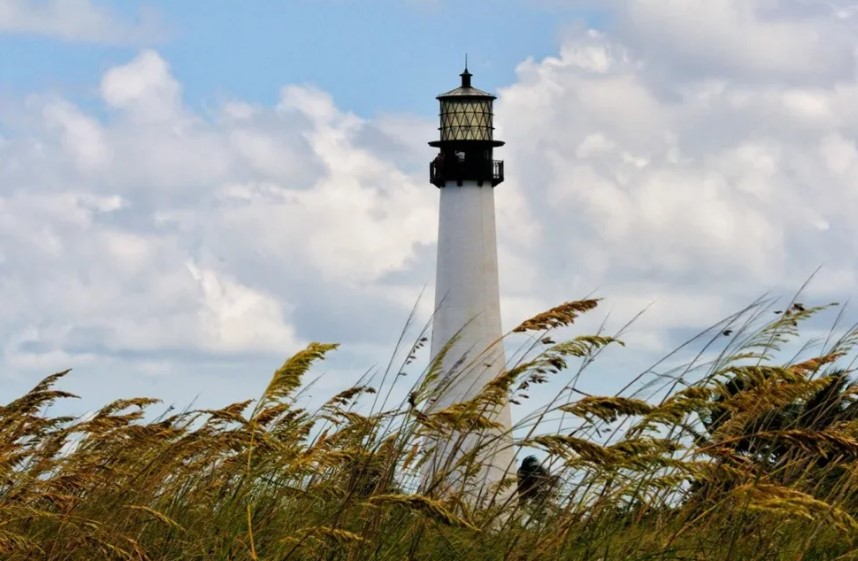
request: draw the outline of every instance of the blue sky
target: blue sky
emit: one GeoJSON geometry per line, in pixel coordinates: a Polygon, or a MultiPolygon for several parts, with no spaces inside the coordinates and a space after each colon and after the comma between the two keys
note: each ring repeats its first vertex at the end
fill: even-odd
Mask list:
{"type": "MultiPolygon", "coordinates": [[[[569,332],[616,331],[645,307],[648,311],[625,333],[626,347],[607,352],[595,374],[581,379],[586,390],[610,393],[688,338],[766,294],[788,300],[815,269],[822,267],[803,298],[807,305],[849,300],[858,285],[858,56],[858,5],[852,0],[503,0],[491,3],[468,0],[297,0],[288,2],[37,0],[5,0],[0,15],[0,402],[25,390],[50,371],[76,369],[64,387],[81,395],[75,413],[130,394],[160,397],[168,403],[216,406],[257,395],[282,359],[314,339],[342,342],[312,393],[318,400],[353,383],[365,370],[384,365],[412,307],[420,326],[431,317],[439,196],[425,175],[438,118],[435,95],[455,86],[467,51],[476,86],[497,93],[496,116],[507,180],[495,190],[503,324],[508,328],[560,302],[596,294],[605,301],[569,332]]],[[[833,316],[811,325],[810,334],[825,336],[833,316]]]]}
{"type": "Polygon", "coordinates": [[[513,81],[516,64],[528,57],[540,58],[556,52],[562,31],[569,26],[604,26],[606,13],[551,5],[536,8],[525,0],[499,0],[488,9],[484,1],[374,0],[366,3],[335,0],[258,1],[238,4],[224,0],[211,0],[204,3],[131,0],[124,2],[94,2],[127,21],[157,21],[159,27],[146,39],[135,39],[124,45],[56,40],[26,33],[0,37],[2,89],[14,95],[56,89],[84,102],[96,96],[91,87],[106,69],[126,60],[143,46],[153,46],[170,61],[174,74],[182,79],[187,103],[200,107],[227,97],[271,104],[277,100],[280,86],[287,83],[312,83],[331,93],[341,107],[365,116],[392,111],[430,114],[436,105],[429,93],[440,93],[456,82],[466,51],[481,86],[490,90],[513,81]]]}

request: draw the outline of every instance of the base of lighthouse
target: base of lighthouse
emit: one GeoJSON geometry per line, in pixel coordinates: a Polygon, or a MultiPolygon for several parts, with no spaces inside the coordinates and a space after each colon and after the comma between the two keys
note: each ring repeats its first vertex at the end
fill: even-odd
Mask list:
{"type": "MultiPolygon", "coordinates": [[[[494,202],[494,190],[490,183],[465,180],[460,182],[448,181],[440,191],[440,211],[436,287],[436,308],[433,320],[431,351],[433,359],[446,350],[433,395],[435,399],[429,411],[437,411],[472,398],[503,371],[505,365],[500,314],[494,202]]],[[[424,470],[423,485],[434,485],[434,493],[464,492],[480,503],[505,498],[509,492],[497,492],[497,483],[514,474],[514,451],[511,445],[511,421],[509,404],[505,403],[484,414],[503,427],[470,434],[455,434],[442,442],[433,442],[434,451],[424,470]],[[475,476],[473,472],[466,483],[463,479],[467,468],[452,469],[456,462],[480,446],[484,447],[468,463],[481,466],[475,476]]]]}

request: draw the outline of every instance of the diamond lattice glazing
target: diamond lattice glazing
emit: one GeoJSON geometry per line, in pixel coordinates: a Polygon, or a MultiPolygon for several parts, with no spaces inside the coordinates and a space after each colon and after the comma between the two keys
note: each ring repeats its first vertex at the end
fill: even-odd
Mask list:
{"type": "Polygon", "coordinates": [[[483,141],[492,140],[492,105],[491,100],[475,99],[477,100],[453,100],[441,102],[441,140],[470,140],[483,141]]]}

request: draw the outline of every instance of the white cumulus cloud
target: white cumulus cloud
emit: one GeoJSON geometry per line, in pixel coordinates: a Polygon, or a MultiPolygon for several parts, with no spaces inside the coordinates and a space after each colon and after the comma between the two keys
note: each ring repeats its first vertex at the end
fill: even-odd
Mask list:
{"type": "MultiPolygon", "coordinates": [[[[0,147],[0,178],[7,187],[0,196],[0,298],[3,304],[0,363],[21,384],[49,370],[78,365],[111,379],[117,391],[183,368],[190,380],[211,360],[263,362],[271,367],[315,335],[313,324],[343,323],[358,349],[380,344],[385,334],[366,327],[386,320],[403,321],[420,288],[406,305],[402,300],[402,284],[419,287],[432,276],[427,270],[416,280],[383,281],[387,275],[410,269],[436,237],[435,192],[419,171],[401,169],[379,146],[394,145],[412,161],[425,159],[422,138],[402,143],[405,125],[393,117],[376,125],[338,108],[328,94],[310,86],[286,86],[278,107],[259,107],[239,101],[228,101],[215,115],[201,115],[183,104],[181,85],[159,53],[146,49],[131,61],[105,71],[100,92],[108,117],[91,115],[68,98],[32,97],[16,117],[13,134],[0,147]],[[369,285],[386,281],[389,290],[376,290],[373,299],[360,298],[369,285]],[[104,369],[126,360],[126,374],[110,378],[104,369]]],[[[252,373],[256,386],[264,383],[266,369],[252,373]]]]}
{"type": "MultiPolygon", "coordinates": [[[[435,134],[432,119],[406,115],[359,116],[339,108],[334,96],[311,85],[286,84],[274,108],[234,99],[204,115],[183,104],[181,80],[158,52],[148,50],[104,74],[100,91],[108,118],[57,97],[29,99],[0,145],[0,224],[0,366],[20,383],[55,367],[82,366],[103,392],[187,396],[201,382],[224,401],[264,385],[266,369],[307,340],[340,340],[355,377],[374,364],[383,364],[400,326],[424,285],[433,278],[438,191],[426,181],[427,141],[435,134]]],[[[506,160],[506,182],[496,188],[504,324],[511,328],[527,316],[564,300],[594,294],[606,298],[602,310],[583,320],[580,330],[595,329],[610,310],[609,330],[654,303],[626,337],[640,360],[655,359],[683,338],[737,310],[765,292],[789,296],[819,265],[823,267],[805,297],[814,304],[851,296],[858,276],[858,226],[852,215],[858,204],[858,79],[855,72],[858,25],[849,2],[632,0],[609,3],[614,22],[608,30],[567,32],[553,57],[521,61],[514,82],[498,91],[496,135],[508,143],[495,156],[506,160]]],[[[353,382],[344,363],[335,363],[323,386],[353,382]]],[[[592,383],[604,391],[624,382],[627,370],[592,383]]],[[[419,319],[425,319],[432,305],[424,299],[419,319]]]]}

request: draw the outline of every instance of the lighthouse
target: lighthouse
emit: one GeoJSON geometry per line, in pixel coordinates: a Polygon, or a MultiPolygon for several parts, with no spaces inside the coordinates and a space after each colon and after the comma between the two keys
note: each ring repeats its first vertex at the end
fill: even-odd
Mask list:
{"type": "MultiPolygon", "coordinates": [[[[494,188],[504,180],[504,162],[493,159],[493,150],[505,143],[493,138],[493,102],[497,97],[472,86],[467,64],[459,87],[436,97],[440,103],[440,139],[428,143],[439,151],[430,165],[430,182],[438,188],[440,194],[435,303],[431,337],[431,352],[433,359],[441,358],[440,374],[435,383],[433,411],[471,399],[490,381],[503,371],[505,362],[501,327],[494,199],[494,188]]],[[[434,450],[424,470],[424,482],[433,481],[438,485],[437,473],[448,473],[444,486],[456,491],[458,473],[449,473],[449,469],[461,456],[478,449],[476,460],[482,467],[466,491],[481,502],[498,497],[494,485],[513,471],[514,454],[510,440],[511,416],[508,402],[486,414],[503,428],[456,436],[442,442],[434,442],[434,450]]]]}

